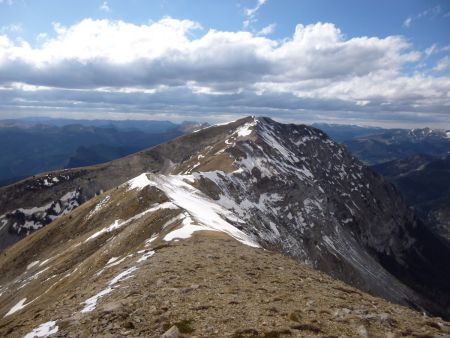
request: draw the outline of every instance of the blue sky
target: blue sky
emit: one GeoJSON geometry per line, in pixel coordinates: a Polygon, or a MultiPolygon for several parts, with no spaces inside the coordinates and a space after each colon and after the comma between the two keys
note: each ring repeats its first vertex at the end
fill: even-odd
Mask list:
{"type": "Polygon", "coordinates": [[[80,118],[138,118],[167,119],[177,121],[192,119],[216,122],[250,114],[267,115],[286,121],[348,123],[394,126],[437,126],[450,128],[450,1],[439,1],[281,0],[214,1],[210,0],[127,0],[91,1],[38,0],[0,0],[0,117],[40,115],[80,118]]]}

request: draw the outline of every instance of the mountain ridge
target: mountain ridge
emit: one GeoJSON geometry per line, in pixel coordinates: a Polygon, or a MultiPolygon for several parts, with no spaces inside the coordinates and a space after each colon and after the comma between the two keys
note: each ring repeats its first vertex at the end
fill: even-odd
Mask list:
{"type": "MultiPolygon", "coordinates": [[[[447,285],[444,267],[449,258],[445,247],[434,240],[406,206],[394,188],[349,155],[344,148],[332,141],[320,130],[301,125],[284,125],[267,118],[248,117],[225,125],[206,128],[145,151],[97,167],[80,169],[79,175],[49,187],[43,186],[28,190],[29,196],[41,196],[43,191],[53,194],[59,188],[61,192],[77,188],[81,206],[76,209],[77,214],[82,206],[83,199],[88,200],[103,189],[113,194],[119,185],[133,177],[140,177],[142,191],[155,188],[160,196],[198,220],[202,214],[186,207],[193,204],[176,204],[178,194],[185,194],[188,201],[198,201],[199,195],[210,204],[218,223],[235,228],[228,234],[241,233],[264,248],[283,253],[362,289],[402,304],[422,307],[434,313],[446,314],[447,285]]],[[[115,222],[111,220],[110,231],[120,228],[121,221],[115,222]]],[[[211,226],[207,221],[201,221],[202,226],[211,226]]],[[[67,220],[73,213],[61,218],[67,220]]],[[[77,171],[69,171],[69,176],[77,171]]]]}

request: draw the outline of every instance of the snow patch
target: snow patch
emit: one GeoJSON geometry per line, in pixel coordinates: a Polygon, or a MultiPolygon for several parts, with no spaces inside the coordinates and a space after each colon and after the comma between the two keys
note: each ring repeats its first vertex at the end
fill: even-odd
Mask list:
{"type": "Polygon", "coordinates": [[[128,184],[129,185],[129,189],[136,189],[140,190],[144,188],[149,185],[152,185],[152,183],[148,178],[146,173],[144,173],[132,179],[125,184],[128,184]]]}
{"type": "Polygon", "coordinates": [[[21,310],[22,309],[27,305],[30,303],[26,304],[25,303],[27,298],[24,298],[22,299],[7,312],[4,317],[6,317],[16,312],[21,310]]]}
{"type": "Polygon", "coordinates": [[[46,264],[47,262],[51,260],[51,258],[49,258],[45,260],[39,264],[39,268],[40,267],[46,264]]]}
{"type": "Polygon", "coordinates": [[[238,137],[244,137],[249,136],[252,132],[253,131],[252,128],[253,127],[256,125],[256,120],[253,121],[248,123],[247,123],[237,129],[235,133],[236,133],[238,137]]]}
{"type": "Polygon", "coordinates": [[[108,260],[107,265],[108,265],[113,263],[119,259],[119,257],[112,257],[108,260]]]}
{"type": "Polygon", "coordinates": [[[124,261],[127,257],[123,257],[122,259],[119,259],[119,257],[112,257],[107,263],[104,268],[103,268],[95,274],[97,276],[101,275],[105,270],[111,267],[118,265],[124,261]]]}
{"type": "Polygon", "coordinates": [[[37,279],[39,275],[40,275],[44,272],[50,268],[48,267],[45,268],[35,273],[34,275],[27,279],[28,280],[30,280],[37,279]]]}
{"type": "Polygon", "coordinates": [[[35,266],[39,264],[40,261],[38,260],[36,261],[35,261],[31,263],[27,266],[26,270],[28,270],[35,266]]]}
{"type": "Polygon", "coordinates": [[[146,253],[143,254],[137,261],[138,263],[146,260],[151,257],[155,254],[155,251],[150,251],[146,253]]]}
{"type": "Polygon", "coordinates": [[[31,332],[27,334],[22,338],[24,338],[47,337],[58,332],[58,326],[56,326],[56,321],[51,321],[44,323],[39,326],[31,331],[31,332]]]}
{"type": "Polygon", "coordinates": [[[98,203],[92,211],[88,214],[87,218],[90,219],[93,215],[97,213],[109,202],[110,198],[110,196],[108,195],[98,203]]]}
{"type": "Polygon", "coordinates": [[[153,175],[152,179],[157,187],[164,192],[172,201],[176,205],[182,209],[186,210],[195,220],[197,224],[208,228],[208,230],[215,230],[224,232],[236,239],[244,244],[255,247],[260,247],[257,243],[247,235],[224,219],[237,219],[230,211],[225,209],[210,198],[194,187],[185,182],[186,177],[192,180],[193,176],[175,175],[153,175]]]}
{"type": "Polygon", "coordinates": [[[208,226],[198,225],[193,224],[192,218],[188,215],[187,215],[185,219],[183,221],[183,225],[182,227],[172,231],[164,237],[165,242],[166,241],[171,241],[175,239],[186,239],[191,237],[194,232],[198,231],[207,230],[212,231],[217,231],[210,228],[208,226]]]}
{"type": "Polygon", "coordinates": [[[125,221],[115,220],[113,224],[98,231],[89,237],[84,241],[85,243],[102,235],[106,233],[111,232],[120,228],[128,224],[133,221],[138,219],[149,213],[154,212],[158,210],[165,209],[177,209],[178,207],[172,203],[170,202],[165,202],[161,204],[156,204],[156,205],[148,209],[143,212],[136,215],[125,221]]]}
{"type": "Polygon", "coordinates": [[[123,280],[130,278],[132,273],[138,269],[136,267],[132,267],[122,272],[111,280],[108,285],[108,287],[92,297],[88,299],[84,302],[85,306],[81,311],[81,313],[85,313],[93,311],[96,307],[97,302],[99,299],[112,292],[113,290],[114,285],[123,280]]]}

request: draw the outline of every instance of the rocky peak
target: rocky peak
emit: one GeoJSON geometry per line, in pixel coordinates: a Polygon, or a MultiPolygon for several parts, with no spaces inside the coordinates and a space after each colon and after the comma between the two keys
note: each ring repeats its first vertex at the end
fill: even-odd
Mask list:
{"type": "MultiPolygon", "coordinates": [[[[419,224],[393,187],[353,158],[344,148],[331,140],[321,131],[307,126],[281,124],[267,118],[248,117],[229,124],[200,131],[197,136],[203,137],[202,132],[216,133],[216,142],[194,153],[190,157],[174,166],[169,172],[199,190],[245,223],[234,225],[264,247],[282,252],[366,290],[398,302],[408,301],[422,307],[433,308],[416,291],[422,292],[412,276],[404,273],[413,266],[419,269],[430,269],[433,255],[421,237],[426,230],[419,224]]],[[[431,279],[445,281],[439,271],[444,267],[434,266],[431,279]]]]}
{"type": "MultiPolygon", "coordinates": [[[[143,205],[157,196],[177,209],[178,224],[182,222],[181,232],[206,229],[223,232],[244,243],[283,253],[362,289],[402,304],[409,304],[448,316],[447,302],[450,298],[448,284],[450,277],[446,264],[450,259],[450,253],[443,243],[436,242],[405,205],[394,187],[356,160],[341,146],[332,141],[320,130],[303,125],[283,124],[267,118],[248,117],[229,123],[205,128],[161,145],[110,163],[66,174],[74,179],[57,181],[52,187],[42,187],[48,195],[62,196],[64,191],[79,191],[80,202],[91,200],[95,192],[105,190],[96,201],[78,208],[85,208],[91,211],[114,198],[118,206],[134,202],[143,205]],[[125,186],[145,194],[136,200],[134,194],[123,192],[125,186]]],[[[100,217],[95,223],[114,232],[142,214],[143,210],[132,207],[116,221],[108,218],[108,227],[100,217]]],[[[32,196],[41,196],[42,190],[32,190],[20,195],[23,203],[36,203],[32,196]]],[[[25,190],[21,184],[3,190],[3,196],[15,197],[25,190]]],[[[83,227],[90,229],[89,217],[82,211],[78,211],[84,220],[83,227]]],[[[14,202],[7,211],[25,207],[18,202],[14,202]]],[[[155,212],[152,206],[147,206],[150,214],[155,212]]],[[[21,183],[32,184],[33,179],[21,183]]],[[[158,231],[166,229],[160,224],[158,231]]]]}

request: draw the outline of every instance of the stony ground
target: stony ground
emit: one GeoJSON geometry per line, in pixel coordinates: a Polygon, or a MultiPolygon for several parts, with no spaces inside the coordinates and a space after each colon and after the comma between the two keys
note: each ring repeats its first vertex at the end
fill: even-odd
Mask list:
{"type": "MultiPolygon", "coordinates": [[[[105,288],[99,283],[82,282],[72,293],[63,293],[52,301],[33,307],[21,314],[0,320],[0,337],[19,337],[29,332],[40,323],[57,319],[58,337],[159,337],[173,326],[178,327],[179,337],[398,337],[450,337],[450,324],[437,318],[430,318],[412,310],[371,296],[278,254],[245,246],[222,234],[207,232],[197,232],[192,238],[170,243],[156,248],[154,255],[145,261],[131,277],[122,281],[111,293],[99,299],[96,310],[81,314],[82,302],[105,288]]],[[[120,272],[130,268],[126,261],[103,273],[105,283],[120,272]]]]}

